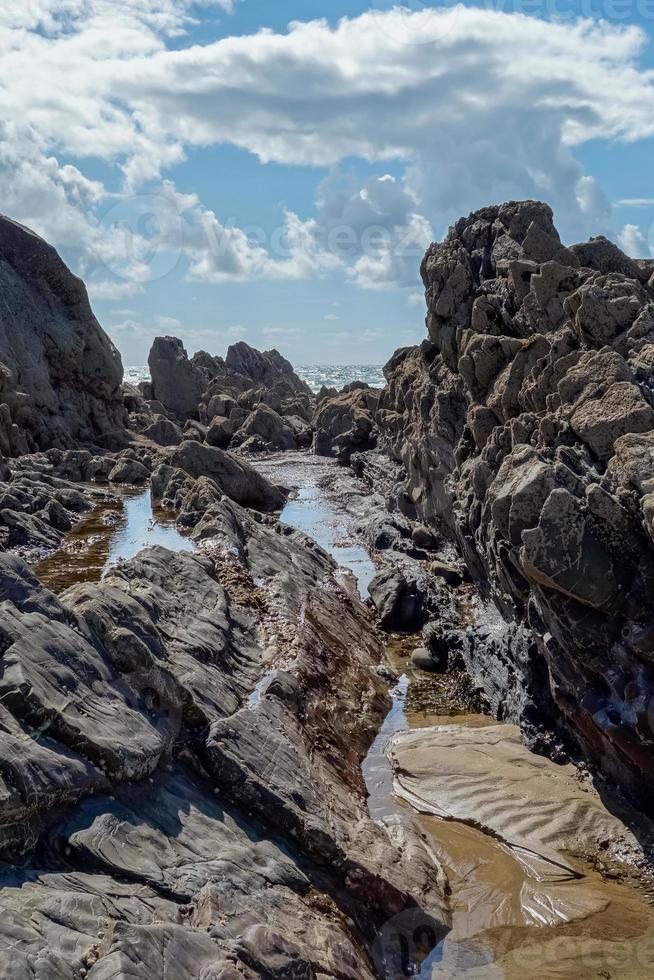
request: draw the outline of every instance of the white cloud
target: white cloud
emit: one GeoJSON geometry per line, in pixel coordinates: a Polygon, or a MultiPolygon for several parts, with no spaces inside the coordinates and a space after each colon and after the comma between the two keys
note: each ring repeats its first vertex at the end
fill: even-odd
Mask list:
{"type": "Polygon", "coordinates": [[[302,332],[299,328],[289,327],[280,327],[271,326],[263,328],[262,334],[267,337],[275,337],[296,336],[302,332]]]}
{"type": "Polygon", "coordinates": [[[331,314],[327,314],[322,318],[326,321],[335,322],[340,320],[340,318],[337,314],[333,313],[329,313],[331,314]]]}
{"type": "Polygon", "coordinates": [[[634,258],[648,258],[654,255],[652,248],[646,237],[638,226],[634,224],[625,224],[618,236],[618,243],[623,251],[628,255],[634,258]]]}
{"type": "Polygon", "coordinates": [[[641,30],[600,21],[556,22],[480,9],[374,11],[330,25],[324,20],[292,24],[285,35],[269,31],[186,47],[183,34],[196,10],[232,10],[232,0],[48,0],[5,0],[0,11],[0,184],[4,209],[60,246],[76,250],[76,269],[90,279],[94,297],[130,296],[183,263],[191,278],[211,282],[256,279],[300,279],[344,269],[355,284],[368,288],[416,284],[419,256],[437,229],[474,207],[512,197],[542,197],[552,202],[565,238],[580,238],[610,228],[610,207],[600,188],[573,157],[573,146],[591,139],[640,139],[654,135],[654,72],[638,65],[647,37],[641,30]],[[319,190],[314,218],[287,212],[279,228],[260,240],[205,207],[195,195],[180,195],[170,180],[162,180],[184,157],[189,148],[229,142],[258,155],[262,161],[338,167],[345,158],[358,157],[380,165],[381,174],[358,184],[335,171],[319,190]],[[134,203],[146,185],[162,200],[153,232],[140,228],[134,203]],[[84,171],[90,153],[117,173],[110,190],[84,171]],[[428,17],[429,44],[405,44],[422,29],[428,17]],[[337,229],[351,230],[355,242],[348,255],[347,240],[333,242],[337,229]],[[405,176],[395,179],[382,173],[391,160],[405,176]],[[364,245],[362,236],[377,226],[380,235],[364,245]]]}
{"type": "Polygon", "coordinates": [[[168,333],[174,335],[176,331],[180,331],[182,328],[182,322],[175,318],[168,316],[157,315],[154,317],[154,321],[158,329],[168,332],[168,333]]]}
{"type": "Polygon", "coordinates": [[[93,280],[87,284],[89,295],[92,300],[112,300],[123,299],[129,296],[141,294],[145,291],[142,284],[133,282],[115,282],[104,280],[93,280]]]}
{"type": "Polygon", "coordinates": [[[152,326],[143,323],[132,318],[128,318],[111,326],[109,329],[110,335],[122,338],[132,338],[144,336],[149,336],[153,334],[152,326]]]}
{"type": "Polygon", "coordinates": [[[233,11],[235,0],[120,0],[119,5],[113,0],[4,0],[0,12],[0,27],[31,29],[39,29],[48,34],[73,26],[80,21],[105,18],[124,23],[134,22],[168,34],[176,34],[191,21],[192,8],[217,6],[228,13],[233,11]]]}
{"type": "Polygon", "coordinates": [[[621,207],[654,207],[654,198],[630,198],[628,199],[622,199],[616,202],[616,206],[621,207]]]}

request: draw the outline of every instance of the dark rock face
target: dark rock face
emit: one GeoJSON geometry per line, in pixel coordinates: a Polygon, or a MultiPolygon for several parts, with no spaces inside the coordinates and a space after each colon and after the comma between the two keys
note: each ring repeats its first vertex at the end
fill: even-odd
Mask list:
{"type": "Polygon", "coordinates": [[[374,578],[369,587],[369,592],[383,627],[388,630],[415,632],[423,625],[426,615],[419,584],[415,578],[407,578],[399,568],[392,566],[383,570],[374,578]]]}
{"type": "Polygon", "coordinates": [[[650,808],[654,777],[654,736],[652,728],[654,625],[654,397],[651,381],[654,364],[654,286],[650,264],[633,262],[604,238],[568,249],[561,245],[547,205],[525,201],[484,209],[456,223],[443,243],[431,245],[422,266],[428,310],[428,339],[421,347],[399,351],[386,368],[387,385],[373,419],[382,442],[404,469],[405,481],[395,494],[406,514],[454,537],[477,586],[499,608],[507,625],[503,640],[497,628],[471,632],[464,659],[502,717],[517,721],[534,733],[542,722],[574,738],[584,753],[650,808]]]}
{"type": "Polygon", "coordinates": [[[331,559],[300,533],[237,506],[206,477],[194,480],[180,470],[179,510],[205,550],[197,556],[154,547],[112,570],[99,585],[77,585],[58,599],[42,587],[19,558],[0,554],[0,628],[4,663],[0,679],[2,781],[0,851],[5,862],[0,878],[4,914],[0,922],[0,972],[2,976],[101,980],[129,976],[136,980],[327,976],[373,980],[369,949],[383,924],[408,908],[442,937],[447,927],[442,878],[431,854],[410,827],[375,825],[367,813],[359,764],[389,704],[376,670],[382,652],[367,607],[337,584],[331,559]]]}
{"type": "Polygon", "coordinates": [[[240,504],[264,511],[280,510],[286,499],[286,495],[280,488],[275,486],[244,460],[240,460],[216,447],[206,446],[194,441],[186,441],[174,452],[170,459],[171,465],[196,478],[203,476],[213,479],[227,496],[240,504]]]}
{"type": "Polygon", "coordinates": [[[198,417],[198,408],[206,382],[202,370],[189,360],[186,350],[179,339],[171,337],[157,338],[154,342],[148,357],[148,362],[151,378],[153,397],[182,420],[198,417]]]}
{"type": "Polygon", "coordinates": [[[140,404],[132,397],[131,405],[133,428],[162,445],[161,439],[172,440],[171,429],[162,430],[160,418],[155,422],[147,414],[169,413],[179,422],[194,426],[193,438],[223,449],[237,449],[245,453],[303,448],[310,445],[314,397],[309,387],[295,373],[290,363],[276,351],[259,352],[243,342],[229,347],[225,359],[200,352],[189,359],[181,341],[175,338],[156,338],[149,356],[153,398],[140,404]]]}
{"type": "Polygon", "coordinates": [[[355,384],[346,387],[342,392],[332,397],[329,393],[319,399],[314,422],[315,431],[314,447],[316,454],[324,456],[335,456],[345,463],[349,462],[353,453],[368,450],[376,446],[375,414],[379,400],[379,392],[364,385],[355,384]]]}
{"type": "Polygon", "coordinates": [[[292,365],[276,350],[260,352],[242,341],[229,347],[225,360],[225,374],[231,387],[235,388],[238,383],[237,378],[242,378],[247,387],[243,390],[254,388],[273,388],[280,383],[288,383],[295,393],[311,396],[311,390],[307,384],[299,379],[293,370],[292,365]]]}
{"type": "Polygon", "coordinates": [[[127,420],[121,388],[123,372],[120,356],[92,313],[84,284],[69,271],[54,249],[32,232],[4,217],[0,217],[0,449],[7,457],[54,446],[68,447],[81,442],[103,444],[112,431],[123,429],[127,420]]]}

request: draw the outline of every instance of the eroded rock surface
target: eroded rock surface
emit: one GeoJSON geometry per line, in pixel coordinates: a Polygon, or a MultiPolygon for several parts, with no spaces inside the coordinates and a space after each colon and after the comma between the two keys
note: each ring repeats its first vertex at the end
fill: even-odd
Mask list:
{"type": "Polygon", "coordinates": [[[384,683],[376,672],[382,650],[368,609],[336,580],[333,560],[302,534],[230,501],[216,481],[171,468],[180,518],[201,548],[197,555],[152,548],[111,570],[100,584],[77,585],[57,598],[42,587],[18,557],[0,555],[0,610],[4,801],[0,807],[0,847],[6,864],[0,882],[4,915],[0,924],[0,971],[9,976],[78,979],[191,977],[327,976],[359,978],[376,975],[369,951],[383,923],[412,908],[442,936],[448,930],[442,876],[420,837],[407,829],[378,827],[368,816],[359,764],[388,705],[384,683]]]}
{"type": "MultiPolygon", "coordinates": [[[[420,347],[400,349],[385,368],[387,383],[369,420],[379,444],[403,470],[392,489],[375,453],[354,455],[355,469],[384,491],[395,510],[454,543],[484,598],[501,612],[500,620],[480,606],[464,650],[465,663],[499,717],[519,723],[536,742],[544,729],[563,737],[649,808],[654,781],[654,737],[651,723],[654,635],[653,439],[654,263],[634,262],[603,238],[570,248],[562,246],[547,205],[526,201],[486,208],[456,223],[443,243],[431,245],[422,266],[428,312],[428,339],[420,347]]],[[[318,410],[325,417],[342,416],[342,397],[324,397],[318,410]]],[[[350,409],[338,430],[349,432],[357,411],[350,409]]]]}
{"type": "Polygon", "coordinates": [[[84,284],[70,272],[54,249],[31,231],[5,217],[0,217],[0,450],[8,457],[55,446],[70,447],[77,443],[104,444],[114,431],[123,429],[127,420],[121,387],[123,372],[120,355],[93,315],[84,284]]]}
{"type": "Polygon", "coordinates": [[[295,373],[290,363],[275,350],[261,352],[242,342],[230,346],[224,359],[200,351],[190,359],[180,339],[168,337],[155,339],[149,358],[152,382],[139,401],[137,397],[131,407],[133,426],[140,432],[168,445],[176,444],[174,431],[161,423],[171,413],[176,422],[193,424],[194,439],[223,449],[230,448],[250,453],[307,447],[311,442],[314,398],[310,388],[295,373]]]}

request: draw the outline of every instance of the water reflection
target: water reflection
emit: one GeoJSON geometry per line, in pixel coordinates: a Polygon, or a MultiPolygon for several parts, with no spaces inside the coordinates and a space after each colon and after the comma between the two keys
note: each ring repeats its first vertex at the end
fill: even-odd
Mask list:
{"type": "Polygon", "coordinates": [[[124,490],[112,500],[104,501],[82,519],[65,538],[60,548],[45,560],[35,565],[34,570],[41,582],[55,593],[60,593],[78,583],[98,582],[112,565],[135,556],[143,548],[154,545],[161,545],[176,551],[193,551],[193,544],[180,533],[175,525],[174,516],[158,507],[153,506],[150,488],[142,490],[124,490]]]}

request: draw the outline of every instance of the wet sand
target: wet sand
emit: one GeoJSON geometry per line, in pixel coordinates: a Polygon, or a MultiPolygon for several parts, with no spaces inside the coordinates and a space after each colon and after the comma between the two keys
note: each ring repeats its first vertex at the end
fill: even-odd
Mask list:
{"type": "MultiPolygon", "coordinates": [[[[502,779],[501,758],[490,744],[483,747],[488,778],[478,795],[469,793],[467,814],[462,801],[458,819],[427,815],[424,799],[402,799],[403,758],[388,759],[393,739],[412,741],[419,750],[423,769],[411,783],[411,789],[422,788],[430,803],[443,808],[450,803],[444,769],[456,780],[456,757],[452,749],[429,743],[432,731],[459,731],[463,739],[492,733],[499,728],[514,734],[512,726],[499,726],[492,718],[474,714],[430,714],[412,707],[421,700],[412,695],[412,686],[424,687],[426,675],[409,669],[407,661],[397,655],[398,644],[390,644],[389,661],[396,670],[404,668],[402,679],[393,692],[393,707],[363,766],[373,819],[412,820],[427,837],[435,857],[445,871],[451,891],[452,930],[441,946],[437,961],[430,964],[427,976],[434,980],[556,978],[643,980],[654,976],[654,911],[639,887],[605,879],[584,859],[553,848],[553,814],[543,822],[542,845],[538,842],[537,817],[524,847],[514,846],[488,827],[478,827],[494,811],[488,794],[494,795],[505,815],[510,812],[511,782],[502,779]]],[[[566,804],[554,784],[549,799],[528,797],[537,790],[525,771],[524,798],[515,802],[515,824],[534,814],[538,806],[551,802],[562,821],[566,804]]],[[[551,768],[550,776],[557,776],[560,768],[525,751],[526,755],[551,768]]],[[[600,829],[606,832],[616,818],[608,814],[600,829]]],[[[570,821],[580,814],[570,811],[570,821]]],[[[615,821],[616,835],[621,825],[615,821]]]]}
{"type": "MultiPolygon", "coordinates": [[[[425,836],[450,883],[453,926],[446,940],[434,948],[424,947],[423,923],[393,924],[382,938],[386,953],[380,962],[382,975],[389,980],[411,975],[422,980],[495,980],[553,980],[557,978],[642,980],[654,976],[654,911],[639,887],[605,879],[584,858],[551,848],[551,816],[545,819],[542,846],[519,848],[505,842],[488,827],[481,829],[474,794],[470,796],[471,812],[460,819],[445,819],[422,813],[397,795],[397,775],[389,758],[390,742],[401,732],[416,732],[417,745],[435,728],[455,725],[465,734],[498,728],[494,718],[465,712],[450,700],[447,685],[441,678],[411,669],[408,657],[419,638],[390,639],[386,661],[399,678],[392,691],[393,705],[361,768],[369,795],[369,811],[374,819],[392,827],[393,822],[412,822],[425,836]]],[[[357,574],[362,596],[376,568],[353,533],[352,506],[343,498],[342,471],[331,461],[302,456],[273,457],[261,466],[271,479],[299,489],[282,513],[282,519],[315,538],[336,560],[357,574]]],[[[510,788],[500,778],[500,755],[486,745],[486,765],[492,787],[500,796],[510,788]]],[[[528,797],[517,803],[518,816],[542,801],[528,797]]],[[[425,767],[432,776],[438,769],[438,749],[433,750],[433,766],[426,757],[425,767]]],[[[611,832],[611,815],[601,830],[611,832]]],[[[438,778],[430,786],[438,795],[438,778]]],[[[556,805],[556,785],[552,786],[552,799],[556,805]]]]}

